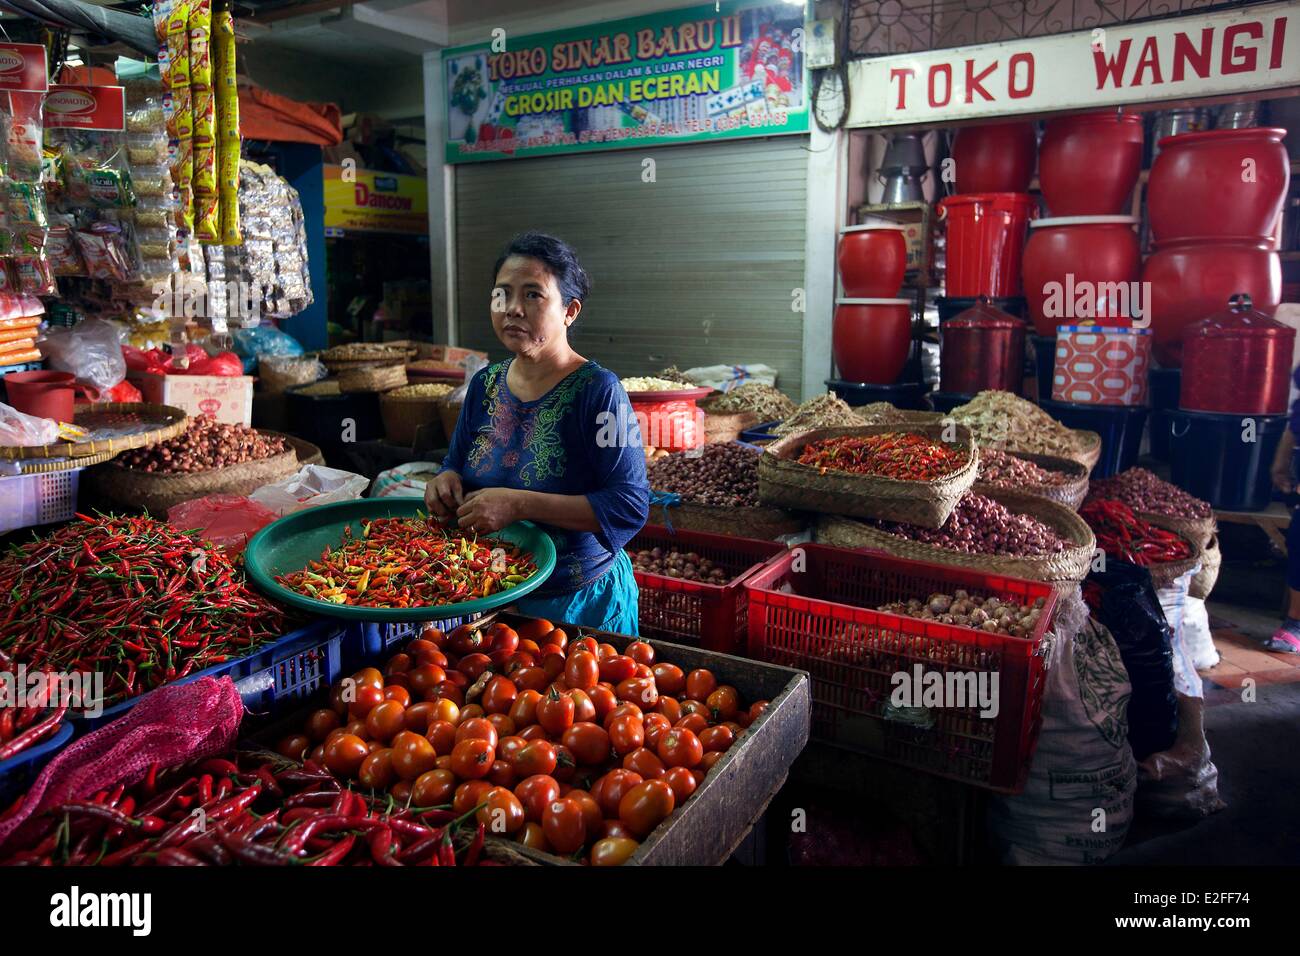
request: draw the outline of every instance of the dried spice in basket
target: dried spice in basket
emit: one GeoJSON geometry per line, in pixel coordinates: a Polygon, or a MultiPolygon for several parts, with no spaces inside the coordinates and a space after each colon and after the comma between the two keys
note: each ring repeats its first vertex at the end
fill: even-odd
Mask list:
{"type": "Polygon", "coordinates": [[[151,517],[82,516],[47,536],[16,547],[0,560],[0,592],[8,596],[9,607],[0,620],[0,668],[22,663],[32,670],[104,673],[104,703],[127,698],[251,652],[284,635],[286,618],[281,610],[245,586],[243,576],[219,548],[151,517]]]}
{"type": "Polygon", "coordinates": [[[1179,535],[1154,526],[1137,517],[1127,505],[1117,499],[1091,499],[1080,508],[1079,515],[1095,532],[1098,547],[1108,554],[1142,566],[1185,560],[1193,556],[1192,546],[1179,535]]]}
{"type": "Polygon", "coordinates": [[[760,382],[749,382],[721,395],[704,400],[700,405],[707,413],[719,415],[751,412],[757,415],[761,423],[784,419],[795,413],[796,405],[789,397],[774,387],[760,382]]]}
{"type": "Polygon", "coordinates": [[[805,446],[798,460],[802,464],[818,468],[822,474],[832,470],[864,475],[914,481],[932,481],[949,475],[963,467],[968,459],[966,455],[943,444],[916,434],[901,432],[887,432],[869,436],[842,436],[814,441],[805,446]]]}
{"type": "Polygon", "coordinates": [[[651,489],[675,493],[685,502],[724,507],[755,507],[759,505],[758,490],[758,462],[762,452],[734,443],[705,444],[702,449],[674,453],[657,460],[647,468],[647,473],[651,489]]]}
{"type": "Polygon", "coordinates": [[[949,415],[953,420],[968,427],[979,446],[1074,458],[1083,451],[1077,434],[1056,420],[1036,405],[1008,392],[987,390],[978,393],[972,401],[953,410],[949,415]]]}
{"type": "Polygon", "coordinates": [[[1089,499],[1111,499],[1121,501],[1135,511],[1191,520],[1213,519],[1213,510],[1209,503],[1193,496],[1177,486],[1162,480],[1147,469],[1132,468],[1111,477],[1094,481],[1090,487],[1089,499]]]}
{"type": "Polygon", "coordinates": [[[981,449],[977,481],[1002,488],[1023,488],[1029,486],[1052,486],[1062,484],[1071,479],[1069,475],[1043,468],[1034,463],[1002,451],[990,449],[981,449]]]}
{"type": "Polygon", "coordinates": [[[912,540],[959,552],[1021,557],[1034,557],[1059,553],[1067,549],[1070,544],[1046,524],[1028,515],[1012,512],[1000,503],[982,495],[967,493],[960,500],[949,517],[939,529],[931,529],[903,523],[872,519],[868,523],[888,533],[912,540]]]}
{"type": "Polygon", "coordinates": [[[833,394],[828,392],[803,403],[783,422],[774,429],[773,433],[778,436],[825,427],[862,425],[863,421],[847,403],[833,394]]]}
{"type": "Polygon", "coordinates": [[[279,584],[313,599],[340,605],[380,608],[433,607],[477,599],[514,588],[538,571],[535,562],[515,545],[492,538],[468,537],[433,520],[422,518],[380,518],[362,524],[359,539],[346,525],[341,546],[323,551],[321,560],[310,562],[305,569],[276,577],[279,584]]]}

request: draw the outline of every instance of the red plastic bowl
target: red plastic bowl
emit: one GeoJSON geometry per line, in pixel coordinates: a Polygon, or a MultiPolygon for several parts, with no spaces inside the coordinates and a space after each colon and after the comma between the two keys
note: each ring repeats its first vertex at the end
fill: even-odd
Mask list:
{"type": "Polygon", "coordinates": [[[893,296],[898,293],[906,270],[907,248],[902,226],[852,226],[842,230],[837,253],[837,261],[845,297],[868,298],[893,296]]]}
{"type": "Polygon", "coordinates": [[[857,298],[838,300],[833,318],[832,341],[833,358],[843,380],[860,383],[886,385],[896,382],[906,362],[911,342],[911,301],[906,299],[857,298]]]}
{"type": "Polygon", "coordinates": [[[1286,198],[1290,177],[1289,161],[1283,141],[1287,131],[1280,128],[1247,128],[1193,132],[1161,139],[1160,152],[1152,168],[1147,189],[1147,201],[1153,235],[1158,242],[1195,238],[1271,238],[1286,198]]]}
{"type": "Polygon", "coordinates": [[[1047,123],[1039,155],[1040,186],[1050,214],[1054,217],[1124,214],[1141,168],[1143,140],[1142,118],[1136,114],[1118,114],[1107,111],[1052,119],[1047,123]]]}
{"type": "Polygon", "coordinates": [[[1236,293],[1250,294],[1255,308],[1271,316],[1281,299],[1281,267],[1279,257],[1265,240],[1215,240],[1195,239],[1160,243],[1143,267],[1142,281],[1150,284],[1150,315],[1155,357],[1163,367],[1181,367],[1184,329],[1189,326],[1223,310],[1225,303],[1236,293]]]}
{"type": "Polygon", "coordinates": [[[1110,326],[1130,325],[1141,262],[1139,240],[1133,228],[1137,219],[1123,216],[1045,218],[1032,222],[1022,264],[1024,289],[1030,316],[1039,335],[1054,336],[1058,325],[1072,325],[1087,321],[1110,326]],[[1047,315],[1048,308],[1059,314],[1047,315]],[[1122,290],[1114,287],[1122,282],[1122,290]]]}
{"type": "Polygon", "coordinates": [[[1034,123],[1014,122],[965,127],[958,129],[952,151],[958,193],[1026,192],[1032,179],[1038,147],[1034,123]]]}

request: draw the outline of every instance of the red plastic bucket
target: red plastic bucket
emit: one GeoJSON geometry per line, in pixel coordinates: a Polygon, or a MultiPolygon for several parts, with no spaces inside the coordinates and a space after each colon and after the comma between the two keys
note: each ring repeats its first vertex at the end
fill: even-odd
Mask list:
{"type": "Polygon", "coordinates": [[[3,377],[9,404],[19,411],[31,415],[63,422],[71,422],[74,414],[75,376],[70,373],[44,370],[12,373],[3,377]]]}
{"type": "Polygon", "coordinates": [[[947,254],[946,295],[950,297],[1007,297],[1021,295],[1021,262],[1027,226],[1035,210],[1035,201],[1031,195],[1020,193],[983,193],[979,194],[961,194],[945,197],[938,205],[940,218],[947,223],[947,254]]]}

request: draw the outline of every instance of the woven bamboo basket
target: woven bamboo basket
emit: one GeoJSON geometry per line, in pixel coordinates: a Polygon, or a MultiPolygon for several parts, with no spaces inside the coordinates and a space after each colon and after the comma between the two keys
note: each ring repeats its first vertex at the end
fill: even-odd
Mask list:
{"type": "MultiPolygon", "coordinates": [[[[1056,485],[1019,486],[1015,489],[1060,503],[1076,511],[1087,496],[1089,485],[1089,468],[1073,459],[1019,452],[1015,452],[1013,456],[1030,462],[1050,471],[1065,473],[1069,479],[1056,485]]],[[[972,490],[985,495],[990,490],[997,490],[998,486],[987,484],[977,480],[972,490]]]]}
{"type": "Polygon", "coordinates": [[[441,422],[441,398],[416,396],[401,398],[382,395],[380,399],[380,410],[386,437],[390,442],[407,447],[413,446],[421,426],[435,425],[439,436],[432,439],[435,444],[444,438],[441,422]]]}
{"type": "Polygon", "coordinates": [[[752,412],[714,414],[706,413],[704,417],[704,434],[706,443],[724,443],[737,440],[742,432],[759,424],[759,416],[752,412]]]}
{"type": "Polygon", "coordinates": [[[294,357],[272,356],[260,360],[257,369],[258,379],[263,391],[269,394],[278,394],[293,386],[309,384],[318,380],[323,374],[323,368],[317,359],[309,357],[294,357]]]}
{"type": "Polygon", "coordinates": [[[186,411],[175,407],[145,403],[99,403],[75,405],[74,423],[88,430],[91,434],[85,439],[74,442],[60,442],[43,446],[0,446],[0,460],[28,460],[42,458],[78,458],[120,453],[129,449],[151,445],[177,436],[188,427],[186,411]]]}
{"type": "Polygon", "coordinates": [[[772,507],[723,507],[687,502],[673,505],[651,504],[650,521],[680,530],[699,531],[753,539],[771,540],[781,536],[802,533],[809,527],[807,517],[794,512],[772,507]]]}
{"type": "Polygon", "coordinates": [[[449,403],[443,399],[438,399],[438,410],[444,433],[449,441],[454,434],[456,426],[462,407],[462,403],[449,403]]]}
{"type": "Polygon", "coordinates": [[[85,475],[90,493],[98,502],[115,510],[147,511],[156,516],[164,516],[169,508],[176,504],[218,493],[245,495],[258,488],[287,478],[295,474],[300,467],[297,451],[291,448],[285,452],[265,459],[197,472],[165,474],[127,469],[111,462],[88,470],[85,475]]]}
{"type": "Polygon", "coordinates": [[[339,388],[342,393],[366,393],[381,392],[401,387],[408,383],[404,364],[396,364],[347,369],[340,371],[338,375],[339,388]]]}
{"type": "Polygon", "coordinates": [[[991,489],[981,493],[1003,505],[1015,513],[1028,515],[1042,522],[1071,544],[1066,551],[1038,557],[1021,557],[960,552],[899,537],[859,521],[835,516],[821,516],[814,529],[814,541],[846,548],[880,550],[906,559],[955,566],[1060,585],[1080,582],[1087,575],[1096,545],[1092,531],[1076,513],[1065,506],[1034,495],[1002,489],[991,489]]]}
{"type": "Polygon", "coordinates": [[[381,367],[394,364],[404,365],[406,361],[415,358],[418,353],[418,349],[408,346],[385,343],[355,343],[351,345],[333,347],[321,353],[317,356],[323,365],[331,371],[336,372],[367,367],[381,367]]]}
{"type": "MultiPolygon", "coordinates": [[[[1138,516],[1153,526],[1176,533],[1192,547],[1192,556],[1181,561],[1148,565],[1154,585],[1158,588],[1167,586],[1199,563],[1204,571],[1205,564],[1204,547],[1208,541],[1203,534],[1204,522],[1144,513],[1138,516]]],[[[1218,566],[1214,571],[1214,579],[1217,579],[1218,566]]],[[[1199,573],[1191,579],[1194,582],[1199,573]]],[[[1212,578],[1210,586],[1215,582],[1212,578]]],[[[1219,559],[1221,564],[1221,553],[1219,559]]]]}
{"type": "Polygon", "coordinates": [[[960,425],[872,425],[820,428],[787,436],[765,448],[758,465],[760,500],[765,504],[797,510],[898,521],[930,528],[940,527],[975,480],[978,459],[969,429],[960,425]],[[939,441],[955,437],[954,445],[966,455],[965,464],[951,475],[928,482],[901,480],[831,471],[822,474],[818,468],[798,463],[797,458],[807,444],[822,439],[843,436],[867,436],[903,431],[939,441]]]}
{"type": "Polygon", "coordinates": [[[1206,545],[1202,547],[1202,567],[1192,579],[1189,591],[1189,595],[1203,600],[1208,599],[1217,581],[1222,566],[1222,553],[1216,533],[1206,545]]]}

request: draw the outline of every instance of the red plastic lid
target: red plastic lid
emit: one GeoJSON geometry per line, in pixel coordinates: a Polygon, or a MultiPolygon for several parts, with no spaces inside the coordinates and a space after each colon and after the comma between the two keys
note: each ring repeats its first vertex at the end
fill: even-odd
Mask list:
{"type": "Polygon", "coordinates": [[[995,306],[985,297],[980,297],[976,304],[966,309],[941,325],[945,331],[954,328],[1001,329],[1027,328],[1025,321],[995,306]]]}
{"type": "Polygon", "coordinates": [[[1252,296],[1238,292],[1231,297],[1226,309],[1194,324],[1187,329],[1186,337],[1240,337],[1247,336],[1270,337],[1294,337],[1294,329],[1253,308],[1252,296]]]}

